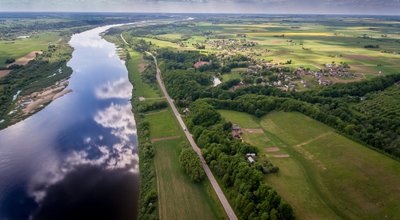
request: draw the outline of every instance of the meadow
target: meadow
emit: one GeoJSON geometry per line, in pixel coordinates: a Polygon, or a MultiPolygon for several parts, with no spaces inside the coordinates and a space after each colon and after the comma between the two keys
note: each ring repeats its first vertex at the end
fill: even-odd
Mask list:
{"type": "Polygon", "coordinates": [[[129,78],[131,82],[133,82],[135,89],[135,95],[139,97],[143,97],[147,99],[154,99],[161,98],[159,92],[149,85],[143,82],[143,81],[140,75],[140,71],[139,68],[143,69],[146,64],[146,62],[141,54],[131,49],[128,49],[128,53],[129,53],[131,58],[127,63],[127,67],[129,71],[129,78]]]}
{"type": "Polygon", "coordinates": [[[279,173],[267,175],[265,181],[275,189],[287,201],[292,205],[298,219],[395,219],[399,208],[400,191],[397,186],[400,182],[400,166],[399,162],[359,144],[337,133],[331,128],[299,113],[273,112],[260,119],[244,113],[222,110],[220,112],[227,120],[240,125],[244,128],[262,129],[263,133],[251,134],[245,133],[243,137],[245,141],[258,147],[260,151],[260,156],[266,156],[272,163],[280,168],[279,173]]]}
{"type": "Polygon", "coordinates": [[[48,33],[43,33],[32,36],[26,39],[6,40],[0,40],[0,67],[6,66],[5,61],[10,58],[17,59],[24,56],[33,51],[47,50],[49,44],[53,42],[53,43],[57,42],[60,38],[59,34],[54,32],[46,32],[48,33]]]}

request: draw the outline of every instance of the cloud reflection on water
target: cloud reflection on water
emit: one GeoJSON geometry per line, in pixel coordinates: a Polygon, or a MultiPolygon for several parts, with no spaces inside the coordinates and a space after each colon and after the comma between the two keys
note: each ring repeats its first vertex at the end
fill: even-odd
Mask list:
{"type": "Polygon", "coordinates": [[[123,78],[121,78],[117,80],[112,82],[107,82],[107,84],[105,84],[97,88],[96,87],[95,93],[97,98],[102,99],[109,99],[113,98],[126,99],[130,99],[132,96],[132,86],[129,81],[123,78]]]}

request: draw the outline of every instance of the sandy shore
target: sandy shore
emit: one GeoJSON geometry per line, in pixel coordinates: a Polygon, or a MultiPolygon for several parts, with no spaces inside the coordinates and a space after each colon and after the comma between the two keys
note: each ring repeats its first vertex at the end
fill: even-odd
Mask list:
{"type": "Polygon", "coordinates": [[[35,112],[46,104],[56,99],[61,97],[66,94],[70,92],[72,92],[73,91],[65,88],[69,85],[67,80],[62,80],[54,85],[46,88],[38,92],[33,93],[30,95],[21,97],[18,102],[22,108],[22,112],[24,116],[25,115],[30,114],[35,112]]]}

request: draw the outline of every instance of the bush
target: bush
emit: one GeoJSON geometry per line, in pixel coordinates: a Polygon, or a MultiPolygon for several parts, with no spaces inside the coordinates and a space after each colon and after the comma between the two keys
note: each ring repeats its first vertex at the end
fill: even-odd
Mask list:
{"type": "Polygon", "coordinates": [[[5,64],[10,64],[15,62],[15,59],[13,58],[8,58],[7,60],[6,58],[5,64]]]}

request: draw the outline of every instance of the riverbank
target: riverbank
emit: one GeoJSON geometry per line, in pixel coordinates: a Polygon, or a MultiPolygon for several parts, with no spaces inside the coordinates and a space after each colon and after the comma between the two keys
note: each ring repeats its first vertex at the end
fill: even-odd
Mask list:
{"type": "Polygon", "coordinates": [[[65,89],[68,85],[68,79],[72,73],[72,69],[67,66],[67,62],[71,59],[73,50],[68,44],[70,37],[60,37],[56,44],[49,46],[46,50],[40,51],[34,51],[16,60],[12,65],[18,66],[10,70],[4,70],[0,75],[0,97],[2,101],[0,109],[0,129],[5,128],[25,119],[35,113],[41,110],[53,101],[71,91],[65,89]]]}

